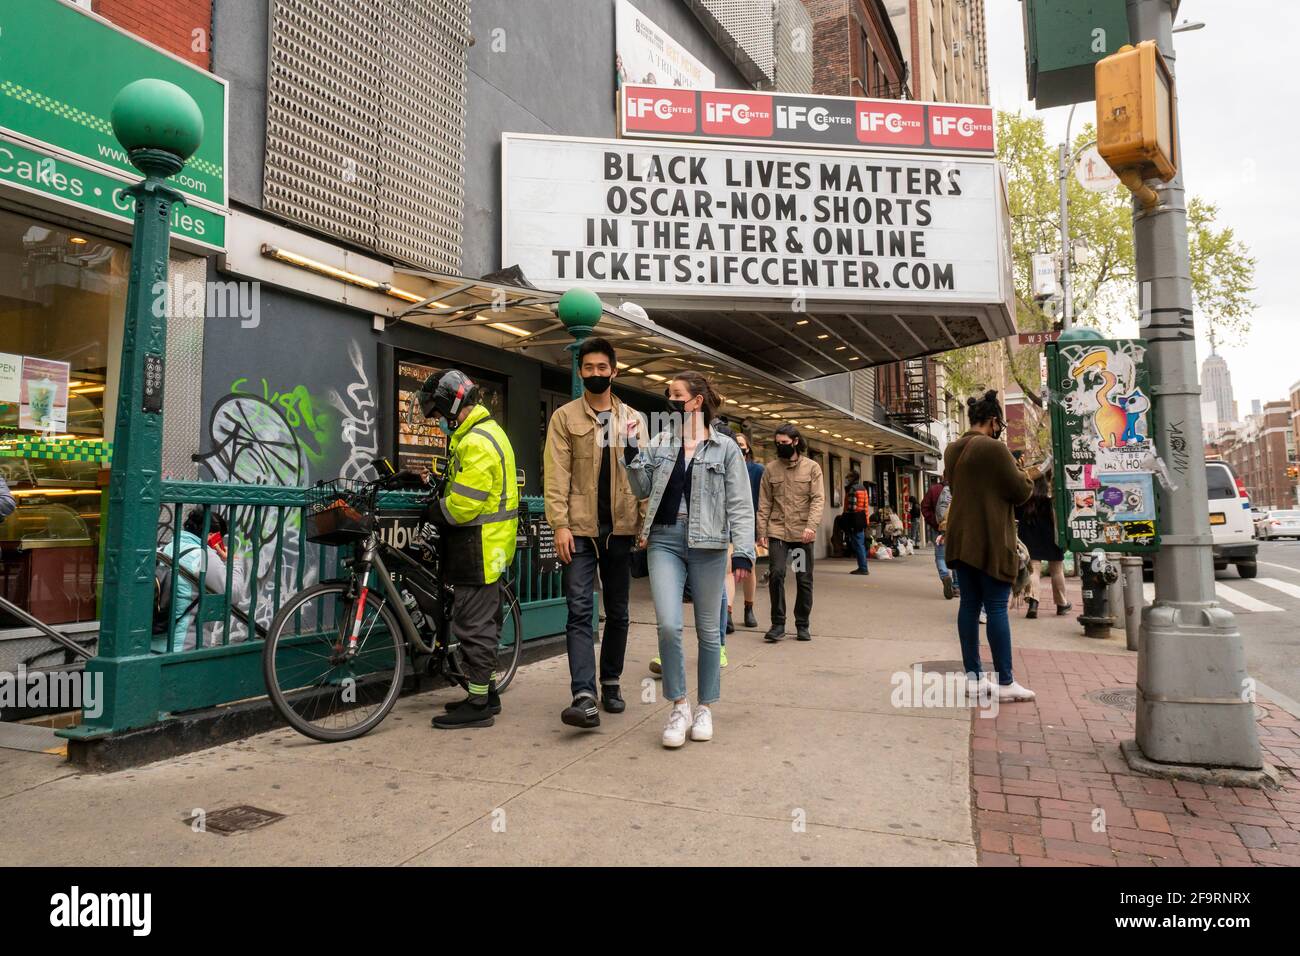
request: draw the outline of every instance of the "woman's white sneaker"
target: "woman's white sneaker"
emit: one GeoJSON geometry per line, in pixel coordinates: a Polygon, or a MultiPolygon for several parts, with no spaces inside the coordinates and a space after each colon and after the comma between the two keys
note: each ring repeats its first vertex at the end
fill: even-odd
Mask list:
{"type": "Polygon", "coordinates": [[[707,741],[712,739],[713,733],[713,727],[710,708],[702,705],[697,707],[692,725],[690,729],[690,739],[694,741],[707,741]]]}
{"type": "Polygon", "coordinates": [[[1034,700],[1036,696],[1034,692],[1013,681],[1010,685],[998,685],[998,697],[999,701],[1027,701],[1034,700]]]}
{"type": "Polygon", "coordinates": [[[687,730],[691,725],[691,713],[688,701],[683,701],[674,705],[670,713],[662,735],[663,746],[667,748],[676,748],[681,746],[686,742],[687,730]]]}

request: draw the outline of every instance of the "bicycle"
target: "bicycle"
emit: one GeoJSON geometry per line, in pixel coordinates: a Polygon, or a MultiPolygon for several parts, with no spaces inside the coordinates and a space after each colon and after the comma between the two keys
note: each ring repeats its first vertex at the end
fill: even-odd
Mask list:
{"type": "MultiPolygon", "coordinates": [[[[269,697],[279,714],[297,731],[315,740],[334,742],[359,738],[377,726],[396,704],[407,672],[439,678],[469,688],[460,653],[450,628],[454,588],[441,580],[438,527],[426,521],[417,536],[422,555],[419,561],[382,540],[377,531],[377,493],[394,486],[402,476],[389,474],[372,481],[341,479],[320,483],[309,489],[304,525],[307,540],[330,545],[354,545],[348,577],[323,581],[295,593],[281,607],[268,628],[263,653],[263,670],[269,697]]],[[[509,580],[503,579],[496,684],[499,693],[508,687],[518,668],[523,632],[519,604],[509,580]]]]}

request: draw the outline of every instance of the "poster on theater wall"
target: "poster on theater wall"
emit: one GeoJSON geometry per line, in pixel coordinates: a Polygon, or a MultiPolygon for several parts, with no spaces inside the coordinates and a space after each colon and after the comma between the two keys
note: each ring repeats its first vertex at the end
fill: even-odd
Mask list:
{"type": "Polygon", "coordinates": [[[620,87],[626,83],[644,84],[690,88],[712,88],[715,84],[715,74],[664,30],[627,0],[615,0],[615,22],[616,42],[615,57],[616,79],[620,87]]]}
{"type": "Polygon", "coordinates": [[[70,363],[25,356],[22,360],[20,399],[19,428],[49,432],[66,431],[70,363]]]}

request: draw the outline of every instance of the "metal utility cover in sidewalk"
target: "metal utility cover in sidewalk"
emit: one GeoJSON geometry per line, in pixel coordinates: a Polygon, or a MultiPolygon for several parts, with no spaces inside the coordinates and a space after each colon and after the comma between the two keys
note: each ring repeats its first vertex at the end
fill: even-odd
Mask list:
{"type": "MultiPolygon", "coordinates": [[[[223,835],[231,835],[235,833],[253,830],[272,824],[284,818],[284,814],[246,805],[240,805],[209,812],[203,821],[203,829],[223,835]]],[[[195,820],[191,817],[183,818],[183,822],[192,825],[195,820]]]]}

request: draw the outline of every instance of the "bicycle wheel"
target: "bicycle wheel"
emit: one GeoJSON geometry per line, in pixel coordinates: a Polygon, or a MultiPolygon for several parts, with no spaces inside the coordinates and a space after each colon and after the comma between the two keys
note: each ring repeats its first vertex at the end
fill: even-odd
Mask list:
{"type": "MultiPolygon", "coordinates": [[[[502,588],[502,626],[494,671],[498,693],[504,692],[517,672],[522,646],[522,617],[518,602],[511,587],[503,581],[502,588]]],[[[468,679],[465,672],[459,643],[452,645],[449,652],[449,673],[462,688],[468,689],[468,679]]]]}
{"type": "Polygon", "coordinates": [[[268,694],[278,712],[296,731],[319,741],[334,742],[358,738],[377,726],[393,707],[401,691],[407,648],[397,618],[381,593],[369,590],[364,607],[358,610],[356,598],[348,598],[349,582],[325,582],[308,588],[292,596],[281,608],[269,627],[263,654],[263,668],[268,694]],[[342,652],[352,623],[359,615],[358,650],[350,656],[342,652]]]}

